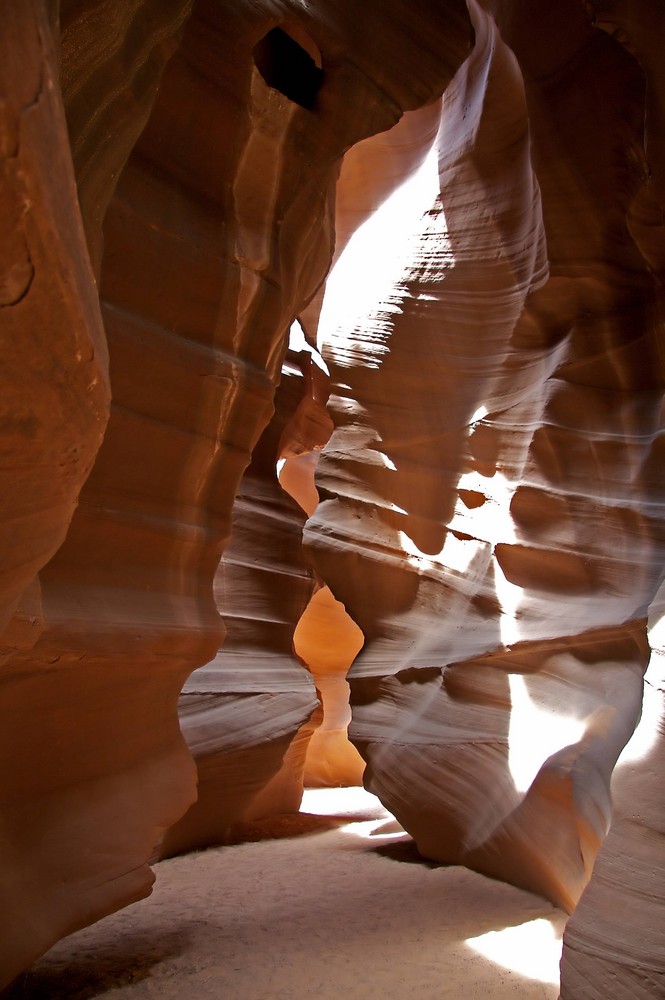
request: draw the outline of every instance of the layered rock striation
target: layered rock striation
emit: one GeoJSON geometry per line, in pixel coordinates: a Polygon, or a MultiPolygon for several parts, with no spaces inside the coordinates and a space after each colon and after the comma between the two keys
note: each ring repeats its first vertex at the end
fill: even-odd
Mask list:
{"type": "Polygon", "coordinates": [[[649,997],[662,993],[665,961],[660,927],[662,682],[656,658],[647,677],[648,749],[612,771],[641,714],[649,610],[655,636],[663,558],[663,132],[662,16],[651,0],[378,2],[273,0],[135,0],[121,5],[69,0],[7,4],[0,23],[0,332],[2,336],[0,616],[2,780],[0,988],[57,938],[151,891],[151,857],[230,838],[235,824],[298,806],[304,774],[315,784],[363,778],[412,834],[422,854],[507,879],[573,911],[564,947],[562,998],[649,997]],[[305,352],[287,355],[288,330],[296,316],[328,362],[329,384],[305,352]],[[347,744],[346,669],[361,645],[350,674],[354,752],[347,744]]]}
{"type": "MultiPolygon", "coordinates": [[[[307,545],[319,572],[362,630],[366,643],[351,669],[352,738],[367,762],[365,782],[399,818],[427,857],[469,866],[541,893],[569,911],[576,907],[611,819],[610,782],[615,761],[639,720],[647,659],[646,613],[662,575],[661,405],[663,388],[658,163],[647,160],[655,105],[648,70],[628,38],[628,5],[617,5],[612,32],[580,4],[469,4],[476,46],[445,92],[432,133],[432,106],[413,113],[411,130],[423,139],[394,175],[395,153],[371,140],[355,148],[340,179],[344,212],[357,217],[372,200],[372,172],[383,155],[394,190],[343,251],[328,282],[319,322],[320,345],[331,372],[331,411],[336,428],[320,462],[317,482],[323,501],[306,528],[307,545]],[[351,290],[358,272],[369,276],[352,304],[351,290]]],[[[647,969],[628,946],[614,956],[624,890],[648,906],[643,864],[615,864],[602,892],[592,884],[568,937],[576,953],[564,963],[564,996],[601,996],[618,963],[624,995],[660,982],[663,946],[654,943],[647,969]],[[605,951],[594,950],[592,926],[604,906],[605,951]],[[592,969],[599,986],[584,984],[592,969]]],[[[643,830],[653,871],[661,821],[653,808],[643,830]]],[[[640,780],[640,795],[655,795],[653,770],[640,780]]]]}
{"type": "MultiPolygon", "coordinates": [[[[313,401],[308,389],[309,353],[288,353],[275,400],[276,411],[253,453],[234,502],[231,538],[215,576],[215,601],[224,614],[225,639],[214,660],[194,672],[186,682],[179,703],[180,726],[198,768],[197,801],[166,835],[159,851],[164,854],[230,841],[238,824],[277,813],[297,812],[301,800],[305,757],[309,738],[319,719],[319,703],[313,678],[294,654],[294,631],[315,590],[313,574],[302,553],[302,532],[306,513],[279,484],[276,468],[286,441],[299,440],[303,449],[313,450],[321,436],[317,420],[304,425],[300,413],[313,401]]],[[[324,443],[329,432],[325,410],[320,412],[324,443]]]]}
{"type": "Polygon", "coordinates": [[[2,586],[5,664],[2,677],[3,815],[2,982],[7,982],[57,938],[148,892],[153,878],[147,862],[164,833],[195,798],[195,771],[176,719],[179,691],[191,671],[214,658],[223,634],[211,583],[230,531],[233,500],[253,450],[270,417],[291,321],[306,306],[325,276],[333,249],[332,204],[340,157],[357,140],[391,126],[403,112],[439,95],[470,47],[471,31],[463,2],[450,2],[432,18],[426,3],[380,5],[385,25],[370,47],[379,5],[315,5],[137,0],[124,6],[30,1],[3,17],[2,145],[6,187],[2,331],[9,344],[5,421],[2,426],[4,531],[2,586]]]}

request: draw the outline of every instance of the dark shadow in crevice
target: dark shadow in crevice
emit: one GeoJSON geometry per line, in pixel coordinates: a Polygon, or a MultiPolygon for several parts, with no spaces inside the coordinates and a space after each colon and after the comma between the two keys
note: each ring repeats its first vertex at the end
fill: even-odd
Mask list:
{"type": "Polygon", "coordinates": [[[310,110],[314,107],[317,94],[323,79],[323,72],[309,53],[288,34],[278,26],[267,33],[253,48],[254,63],[268,86],[280,92],[290,100],[304,108],[310,110]]]}
{"type": "Polygon", "coordinates": [[[405,839],[392,843],[388,843],[372,848],[370,852],[385,858],[402,863],[415,864],[432,869],[451,867],[443,863],[439,863],[425,857],[419,852],[415,841],[411,839],[405,839]]]}
{"type": "Polygon", "coordinates": [[[91,1000],[106,993],[131,986],[149,978],[153,967],[182,953],[188,945],[186,928],[166,931],[157,938],[148,933],[138,934],[129,940],[125,935],[105,949],[93,949],[71,961],[71,947],[66,958],[59,960],[47,954],[39,963],[19,976],[7,993],[2,994],[4,1000],[91,1000]]]}
{"type": "Polygon", "coordinates": [[[269,817],[261,820],[235,824],[231,830],[229,844],[236,844],[268,840],[296,838],[338,829],[352,823],[374,820],[373,813],[364,814],[354,813],[347,814],[321,815],[301,812],[294,814],[286,814],[269,817]]]}

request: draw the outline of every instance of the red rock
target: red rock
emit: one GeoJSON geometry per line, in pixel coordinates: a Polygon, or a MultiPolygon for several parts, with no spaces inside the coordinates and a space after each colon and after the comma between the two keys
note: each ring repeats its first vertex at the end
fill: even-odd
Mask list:
{"type": "MultiPolygon", "coordinates": [[[[151,891],[151,857],[231,838],[234,826],[297,807],[303,782],[356,781],[364,765],[346,740],[345,672],[351,660],[352,739],[367,764],[365,779],[431,859],[465,864],[549,897],[573,912],[564,947],[562,998],[645,997],[663,993],[661,743],[618,771],[610,794],[613,767],[639,718],[648,649],[645,625],[663,574],[662,325],[664,164],[662,18],[654,0],[378,2],[138,0],[126,5],[27,1],[6,6],[0,26],[0,329],[2,333],[0,610],[3,882],[0,987],[61,936],[151,891]],[[330,366],[330,383],[303,353],[282,376],[288,330],[296,316],[330,366]]],[[[646,687],[657,707],[662,677],[646,687]]]]}
{"type": "Polygon", "coordinates": [[[222,635],[211,582],[230,528],[233,499],[254,447],[269,419],[289,325],[321,285],[332,253],[331,204],[340,156],[357,140],[394,124],[403,110],[437,97],[469,47],[469,24],[461,0],[439,13],[433,30],[425,2],[412,5],[407,19],[399,4],[382,5],[381,45],[364,45],[377,11],[347,2],[330,11],[207,2],[163,4],[144,0],[122,9],[62,4],[62,85],[70,134],[67,142],[51,32],[45,6],[34,0],[3,18],[2,144],[7,175],[3,326],[13,345],[5,368],[9,422],[1,438],[9,463],[2,597],[6,623],[20,609],[2,650],[13,656],[4,672],[2,736],[5,749],[3,852],[12,875],[3,899],[2,982],[6,982],[56,938],[148,892],[153,877],[147,863],[159,838],[194,798],[194,770],[176,721],[177,696],[188,673],[214,657],[222,635]],[[279,92],[257,67],[256,45],[278,28],[326,57],[321,90],[298,103],[279,92]],[[99,270],[113,404],[104,443],[99,447],[108,411],[107,359],[93,274],[99,270]],[[80,215],[76,204],[73,166],[78,172],[80,215]],[[41,579],[41,612],[34,579],[41,579]]]}
{"type": "Polygon", "coordinates": [[[302,794],[304,763],[308,740],[318,719],[309,720],[320,706],[313,679],[294,654],[294,632],[314,590],[313,574],[302,553],[302,532],[306,512],[280,487],[276,468],[283,440],[297,420],[306,384],[298,362],[307,366],[309,355],[288,355],[275,401],[276,413],[256,446],[235,498],[231,538],[217,572],[214,587],[217,606],[224,611],[225,638],[214,660],[192,673],[179,699],[181,728],[198,768],[198,800],[166,835],[159,852],[164,855],[234,840],[237,825],[279,813],[297,812],[302,794]]]}
{"type": "MultiPolygon", "coordinates": [[[[662,533],[653,464],[660,450],[658,422],[663,380],[654,314],[660,294],[654,274],[659,214],[644,163],[644,74],[622,43],[601,33],[578,5],[493,5],[500,34],[478,5],[471,4],[477,46],[444,94],[438,140],[423,130],[423,142],[435,151],[429,190],[423,176],[410,201],[404,189],[397,196],[412,214],[404,221],[385,203],[372,221],[379,254],[393,231],[397,261],[386,254],[370,294],[349,309],[340,273],[352,279],[371,243],[355,236],[360,255],[345,265],[343,256],[328,283],[319,336],[331,374],[331,410],[336,428],[319,464],[317,482],[325,498],[305,529],[316,568],[364,632],[365,646],[351,669],[353,740],[367,761],[365,779],[432,859],[466,864],[540,893],[572,910],[589,879],[611,816],[609,785],[614,762],[639,717],[642,677],[648,654],[643,617],[660,579],[662,533]],[[520,716],[531,731],[532,770],[524,788],[513,759],[520,716]],[[545,746],[545,719],[559,717],[558,745],[545,746]]],[[[602,983],[602,960],[578,952],[593,939],[582,921],[595,919],[601,897],[611,925],[609,895],[593,892],[593,881],[575,926],[575,956],[568,961],[570,996],[579,997],[587,959],[602,983]]],[[[350,215],[371,200],[372,179],[350,183],[350,215]]],[[[626,960],[620,979],[626,996],[640,969],[626,960]]],[[[654,950],[650,967],[658,983],[663,958],[654,950]]],[[[613,868],[614,892],[622,882],[613,868]]]]}

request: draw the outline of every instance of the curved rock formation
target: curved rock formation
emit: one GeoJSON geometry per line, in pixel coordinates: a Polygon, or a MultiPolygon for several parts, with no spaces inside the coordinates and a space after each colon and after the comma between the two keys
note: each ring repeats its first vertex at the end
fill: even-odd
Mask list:
{"type": "Polygon", "coordinates": [[[39,601],[36,575],[63,542],[80,491],[99,447],[108,415],[108,358],[96,290],[86,251],[62,103],[57,84],[58,68],[47,15],[41,3],[29,2],[4,12],[0,41],[2,112],[0,123],[2,254],[0,261],[0,304],[3,339],[3,388],[0,416],[2,460],[0,574],[0,630],[4,632],[18,608],[18,620],[2,640],[2,656],[36,640],[39,601]],[[22,609],[18,606],[28,587],[33,589],[22,609]]]}
{"type": "Polygon", "coordinates": [[[145,863],[154,836],[152,810],[165,817],[182,808],[182,792],[173,794],[178,782],[155,762],[165,742],[181,742],[172,712],[168,734],[158,731],[165,685],[156,675],[136,679],[126,667],[134,635],[123,641],[122,599],[113,608],[106,591],[93,589],[100,572],[93,555],[104,561],[103,546],[86,538],[78,558],[84,562],[82,580],[70,574],[66,556],[59,566],[52,558],[65,538],[83,485],[101,443],[108,416],[109,358],[89,249],[100,243],[100,218],[80,216],[79,200],[109,198],[129,149],[126,135],[139,132],[165,62],[168,40],[184,17],[167,8],[149,33],[142,24],[142,47],[130,68],[142,75],[143,89],[123,77],[125,23],[120,15],[120,42],[100,48],[82,9],[63,3],[63,45],[55,45],[45,4],[31,1],[4,10],[0,36],[2,66],[0,140],[3,148],[4,304],[0,322],[5,345],[2,426],[3,568],[8,567],[13,591],[3,589],[3,627],[19,599],[18,612],[3,634],[2,719],[2,919],[0,980],[3,984],[60,936],[145,892],[150,873],[145,863]],[[99,153],[101,138],[91,127],[113,94],[124,110],[114,116],[119,136],[112,162],[99,153]],[[62,52],[62,71],[77,58],[76,85],[66,89],[64,109],[56,48],[62,52]],[[69,142],[96,168],[94,180],[75,175],[69,142]],[[76,92],[90,97],[76,107],[76,92]],[[136,810],[136,787],[143,807],[136,810]]]}
{"type": "Polygon", "coordinates": [[[424,0],[403,11],[401,3],[315,5],[136,0],[127,6],[62,3],[62,77],[71,133],[67,142],[51,30],[57,31],[58,4],[31,0],[3,19],[2,145],[8,179],[6,263],[2,322],[13,342],[2,446],[7,455],[5,572],[2,587],[6,623],[26,595],[4,647],[13,657],[3,673],[2,736],[5,749],[2,791],[5,871],[0,982],[6,982],[56,938],[148,892],[153,878],[147,863],[156,842],[194,798],[194,770],[177,724],[177,697],[187,674],[216,655],[222,633],[211,582],[229,532],[234,494],[270,413],[291,321],[313,296],[329,265],[332,245],[332,198],[340,157],[356,141],[393,124],[403,112],[439,95],[469,48],[471,32],[462,0],[452,0],[433,16],[424,0]],[[67,533],[79,492],[98,448],[107,414],[106,356],[92,271],[99,270],[113,403],[108,428],[67,533]],[[300,53],[295,92],[282,62],[294,44],[300,53]],[[386,23],[369,48],[364,43],[380,12],[386,23]],[[81,179],[77,209],[70,148],[81,179]],[[34,573],[41,570],[41,610],[34,573]],[[320,57],[324,75],[310,70],[320,57]]]}
{"type": "MultiPolygon", "coordinates": [[[[365,639],[352,670],[353,739],[367,763],[365,778],[430,858],[464,864],[544,894],[575,912],[565,939],[562,998],[649,997],[665,990],[659,870],[662,866],[661,715],[650,723],[661,739],[615,775],[615,820],[588,881],[611,818],[611,772],[640,715],[648,647],[645,623],[663,573],[663,314],[665,167],[663,20],[655,0],[409,0],[307,0],[134,0],[121,4],[66,0],[6,3],[0,23],[1,329],[5,349],[0,424],[2,539],[0,549],[2,813],[0,988],[58,937],[150,891],[154,850],[168,852],[225,838],[236,822],[297,806],[305,767],[313,781],[353,780],[363,767],[345,744],[343,712],[312,738],[316,691],[291,646],[318,672],[324,701],[341,708],[346,662],[323,646],[342,602],[365,639]],[[281,378],[293,318],[321,345],[331,372],[333,433],[312,484],[313,457],[329,433],[321,386],[309,363],[281,378]],[[304,511],[311,515],[304,536],[323,587],[307,608],[315,579],[300,553],[304,511]],[[199,764],[200,804],[180,820],[195,796],[195,768],[176,719],[180,699],[184,731],[199,764]],[[278,486],[274,462],[283,457],[282,486],[300,498],[301,511],[278,486]]],[[[647,688],[658,710],[663,683],[654,658],[647,688]]]]}
{"type": "MultiPolygon", "coordinates": [[[[651,643],[653,650],[646,676],[642,738],[635,753],[619,768],[612,785],[613,815],[611,830],[598,857],[593,877],[564,936],[561,1000],[595,1000],[610,993],[640,1000],[665,994],[665,939],[661,931],[663,898],[662,880],[665,809],[662,786],[665,746],[665,693],[662,622],[665,611],[662,586],[650,606],[651,643]]],[[[637,314],[644,316],[632,352],[627,343],[623,354],[632,361],[630,378],[623,377],[627,391],[639,387],[635,408],[650,400],[654,423],[644,443],[644,459],[635,472],[637,492],[651,518],[650,526],[657,540],[663,537],[659,519],[663,497],[662,448],[662,423],[657,414],[663,379],[662,346],[662,290],[665,273],[665,233],[663,210],[665,203],[665,77],[662,71],[662,45],[665,38],[665,26],[660,8],[654,2],[634,3],[627,0],[588,0],[585,4],[596,28],[608,34],[644,84],[644,110],[640,125],[644,142],[636,142],[634,155],[642,170],[642,180],[628,206],[626,224],[651,280],[636,281],[637,290],[647,285],[637,314]]]]}
{"type": "Polygon", "coordinates": [[[344,606],[334,598],[328,587],[324,586],[317,590],[300,620],[294,635],[294,648],[313,673],[321,699],[323,716],[309,743],[304,776],[305,784],[309,787],[353,786],[362,784],[365,763],[348,739],[348,729],[351,718],[347,672],[364,641],[361,631],[346,612],[344,606]]]}
{"type": "Polygon", "coordinates": [[[301,366],[308,367],[309,354],[288,354],[275,400],[276,413],[257,444],[235,499],[231,537],[215,577],[216,606],[223,610],[226,632],[223,643],[214,660],[194,672],[184,686],[179,705],[181,727],[198,769],[198,800],[166,835],[159,852],[164,855],[232,840],[234,827],[243,821],[298,810],[302,793],[304,761],[309,737],[318,717],[306,726],[319,704],[313,679],[294,656],[294,631],[313,593],[314,580],[302,553],[302,530],[306,514],[279,485],[276,467],[283,439],[297,426],[299,411],[309,398],[301,366]]]}
{"type": "MultiPolygon", "coordinates": [[[[362,785],[364,762],[348,739],[348,727],[351,717],[349,702],[349,686],[345,679],[349,668],[363,643],[362,633],[327,587],[319,584],[295,626],[292,639],[294,651],[312,673],[321,702],[321,718],[308,743],[303,780],[308,787],[362,785]]],[[[305,514],[312,516],[320,500],[314,482],[320,449],[328,442],[333,427],[326,410],[329,393],[329,376],[318,353],[310,347],[305,355],[309,359],[304,368],[306,392],[293,419],[285,430],[280,443],[279,480],[282,487],[299,505],[305,514]]],[[[313,316],[320,305],[315,302],[307,310],[313,316]]]]}
{"type": "Polygon", "coordinates": [[[561,984],[561,1000],[597,1000],[610,994],[642,1000],[665,995],[665,938],[662,932],[662,837],[665,826],[665,810],[661,788],[665,753],[665,658],[663,628],[665,621],[665,590],[661,587],[650,613],[652,654],[646,678],[642,721],[635,736],[620,759],[612,784],[613,814],[610,832],[600,851],[591,881],[565,930],[561,984]]]}
{"type": "MultiPolygon", "coordinates": [[[[319,334],[332,377],[331,411],[337,427],[319,465],[318,485],[325,499],[308,525],[307,538],[317,569],[365,633],[365,646],[352,669],[353,739],[367,761],[366,780],[431,858],[465,864],[536,891],[571,910],[586,884],[610,819],[609,781],[614,763],[638,720],[647,647],[644,615],[661,577],[663,524],[656,485],[663,375],[659,360],[658,285],[632,231],[632,214],[648,180],[644,157],[644,75],[617,40],[597,30],[577,3],[566,4],[568,18],[544,5],[492,5],[495,18],[470,1],[477,44],[444,95],[437,136],[417,172],[404,171],[404,183],[351,242],[328,283],[319,334]],[[360,305],[349,306],[344,284],[367,265],[369,247],[392,244],[360,305]],[[526,766],[514,760],[521,727],[526,727],[526,766]]],[[[358,170],[356,204],[368,202],[358,170]]]]}

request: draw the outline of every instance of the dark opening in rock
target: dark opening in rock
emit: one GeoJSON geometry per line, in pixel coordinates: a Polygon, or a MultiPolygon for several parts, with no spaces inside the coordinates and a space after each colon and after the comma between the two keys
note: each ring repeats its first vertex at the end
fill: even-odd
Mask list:
{"type": "Polygon", "coordinates": [[[292,101],[307,109],[312,108],[323,77],[323,72],[309,52],[280,28],[274,28],[263,37],[255,46],[253,52],[255,64],[268,86],[277,90],[292,101]]]}

